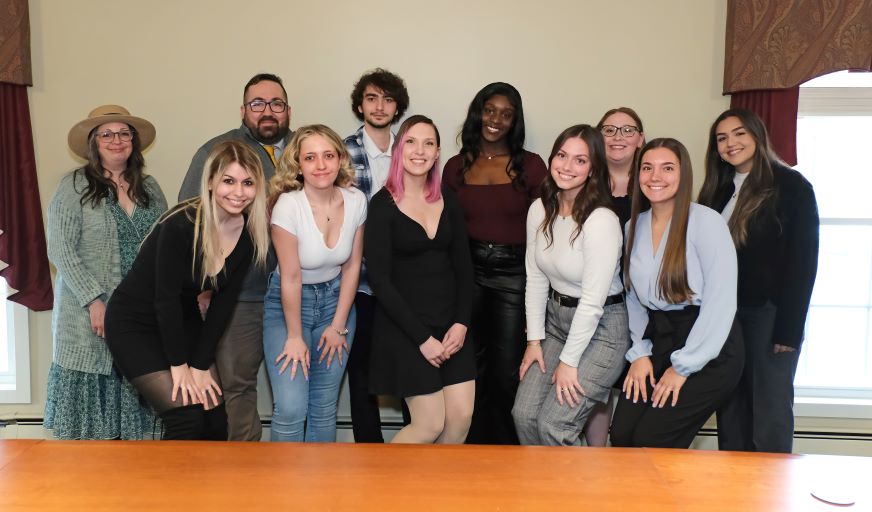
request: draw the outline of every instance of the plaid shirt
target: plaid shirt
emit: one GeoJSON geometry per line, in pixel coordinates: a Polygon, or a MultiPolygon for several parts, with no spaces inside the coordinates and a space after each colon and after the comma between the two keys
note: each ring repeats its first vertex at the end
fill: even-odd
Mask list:
{"type": "Polygon", "coordinates": [[[355,177],[356,187],[364,193],[368,200],[371,200],[372,196],[376,191],[372,191],[372,176],[368,159],[364,145],[363,138],[363,133],[364,127],[362,126],[354,133],[343,140],[350,155],[351,163],[355,171],[355,177]]]}
{"type": "MultiPolygon", "coordinates": [[[[363,132],[364,128],[362,125],[355,133],[345,138],[344,141],[350,156],[351,164],[355,172],[355,186],[364,193],[368,201],[372,199],[372,196],[379,190],[373,190],[372,183],[372,174],[363,139],[363,132]]],[[[366,265],[364,260],[361,267],[358,292],[365,293],[369,295],[374,295],[368,282],[366,265]]]]}

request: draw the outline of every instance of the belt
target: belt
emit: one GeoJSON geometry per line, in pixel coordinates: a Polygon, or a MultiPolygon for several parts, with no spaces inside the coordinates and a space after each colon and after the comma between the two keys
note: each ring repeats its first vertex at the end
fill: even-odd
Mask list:
{"type": "MultiPolygon", "coordinates": [[[[578,306],[579,298],[564,295],[551,288],[550,294],[551,298],[557,302],[560,306],[573,308],[578,306]]],[[[624,302],[624,295],[621,293],[613,295],[607,297],[603,306],[607,306],[624,302]]]]}

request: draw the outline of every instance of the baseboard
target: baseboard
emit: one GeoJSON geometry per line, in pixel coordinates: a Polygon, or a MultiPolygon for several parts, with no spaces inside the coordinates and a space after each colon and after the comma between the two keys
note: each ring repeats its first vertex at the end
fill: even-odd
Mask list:
{"type": "MultiPolygon", "coordinates": [[[[814,431],[797,431],[794,436],[794,453],[863,456],[872,457],[872,433],[857,433],[814,431]]],[[[24,418],[20,419],[0,421],[0,439],[51,439],[51,432],[43,427],[43,418],[24,418]]],[[[691,448],[706,450],[717,450],[717,431],[712,428],[703,428],[692,443],[691,448]]],[[[337,423],[337,442],[354,442],[350,420],[340,419],[337,423]]],[[[398,419],[382,422],[382,429],[385,440],[389,441],[403,425],[398,419]]],[[[270,421],[265,418],[262,422],[263,430],[262,440],[269,440],[270,421]]]]}

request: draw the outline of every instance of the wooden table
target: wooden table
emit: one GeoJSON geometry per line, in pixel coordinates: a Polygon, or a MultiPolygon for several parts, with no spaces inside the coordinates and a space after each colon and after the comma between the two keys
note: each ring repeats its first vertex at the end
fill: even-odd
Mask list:
{"type": "Polygon", "coordinates": [[[683,510],[716,511],[872,510],[872,496],[869,492],[872,458],[805,456],[648,449],[325,444],[78,441],[0,440],[0,511],[25,510],[159,510],[163,511],[282,510],[313,512],[325,510],[546,510],[550,511],[574,509],[639,512],[683,510]],[[835,507],[816,500],[809,492],[829,481],[857,484],[849,488],[857,503],[852,507],[835,507]]]}

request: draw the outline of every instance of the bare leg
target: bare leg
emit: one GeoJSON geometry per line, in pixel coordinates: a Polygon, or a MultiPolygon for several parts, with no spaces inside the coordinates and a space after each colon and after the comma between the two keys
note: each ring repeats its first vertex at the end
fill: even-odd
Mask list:
{"type": "Polygon", "coordinates": [[[587,446],[602,447],[606,446],[608,438],[612,409],[613,411],[614,396],[610,395],[607,403],[599,403],[595,406],[584,427],[584,435],[587,446]]]}
{"type": "Polygon", "coordinates": [[[474,404],[475,394],[475,380],[465,382],[447,386],[442,390],[445,407],[445,417],[444,428],[436,442],[442,444],[462,444],[465,440],[470,427],[474,404]]]}
{"type": "MultiPolygon", "coordinates": [[[[446,413],[443,391],[438,391],[431,394],[408,397],[405,399],[411,415],[411,422],[398,432],[390,442],[394,443],[426,444],[434,443],[443,431],[446,413]]],[[[467,430],[469,424],[467,420],[467,430]]]]}

